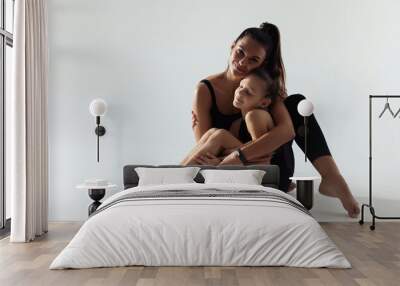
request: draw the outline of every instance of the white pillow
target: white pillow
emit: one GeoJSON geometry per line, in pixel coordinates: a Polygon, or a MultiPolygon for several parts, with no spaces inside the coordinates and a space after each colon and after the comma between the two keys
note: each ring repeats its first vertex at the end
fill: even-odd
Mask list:
{"type": "Polygon", "coordinates": [[[209,169],[201,170],[200,172],[204,178],[206,183],[229,183],[242,184],[257,185],[261,185],[263,177],[266,172],[262,170],[227,170],[209,169]]]}
{"type": "Polygon", "coordinates": [[[193,167],[171,168],[156,168],[138,167],[134,169],[137,173],[139,178],[138,186],[155,185],[174,184],[195,183],[194,179],[201,168],[197,167],[193,167]]]}

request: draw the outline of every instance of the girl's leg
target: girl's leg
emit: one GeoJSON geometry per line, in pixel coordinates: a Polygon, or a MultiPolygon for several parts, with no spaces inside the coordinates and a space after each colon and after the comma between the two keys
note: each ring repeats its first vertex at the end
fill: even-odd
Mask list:
{"type": "Polygon", "coordinates": [[[205,133],[203,135],[200,139],[196,145],[182,161],[180,164],[183,165],[188,165],[187,162],[191,159],[193,155],[202,145],[206,143],[210,136],[220,129],[215,128],[211,128],[205,133]]]}
{"type": "Polygon", "coordinates": [[[185,165],[190,165],[197,164],[196,157],[200,155],[204,155],[210,153],[215,156],[218,156],[223,150],[237,148],[244,144],[235,137],[228,131],[224,129],[219,129],[209,136],[208,140],[203,144],[196,150],[185,163],[185,165]]]}
{"type": "MultiPolygon", "coordinates": [[[[309,159],[320,174],[322,179],[319,190],[323,194],[329,196],[336,197],[341,200],[343,206],[351,217],[357,217],[360,211],[357,201],[354,198],[346,182],[340,172],[331,154],[322,131],[314,115],[311,115],[308,119],[307,146],[307,158],[309,159]]],[[[297,111],[297,104],[306,97],[300,94],[295,94],[285,98],[285,104],[291,117],[296,134],[295,140],[298,146],[305,152],[304,119],[297,111]]]]}

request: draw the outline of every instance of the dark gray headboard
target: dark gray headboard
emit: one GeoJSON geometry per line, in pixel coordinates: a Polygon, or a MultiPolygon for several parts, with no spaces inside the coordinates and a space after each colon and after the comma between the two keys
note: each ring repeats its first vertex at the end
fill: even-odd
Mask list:
{"type": "MultiPolygon", "coordinates": [[[[236,170],[241,170],[252,169],[265,170],[266,172],[263,178],[262,183],[263,186],[272,187],[278,189],[279,183],[279,167],[275,165],[260,165],[238,166],[240,165],[232,166],[213,166],[195,165],[203,169],[213,169],[236,170]]],[[[184,167],[180,165],[126,165],[123,169],[123,177],[124,189],[135,187],[138,185],[138,175],[134,169],[137,167],[167,168],[171,168],[184,167]]],[[[199,183],[203,183],[204,179],[200,173],[195,177],[195,181],[199,183]]]]}

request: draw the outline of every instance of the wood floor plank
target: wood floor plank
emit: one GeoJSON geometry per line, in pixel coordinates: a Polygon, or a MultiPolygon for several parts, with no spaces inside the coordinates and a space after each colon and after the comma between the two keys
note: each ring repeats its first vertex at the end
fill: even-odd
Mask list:
{"type": "Polygon", "coordinates": [[[282,267],[146,267],[140,266],[75,270],[62,270],[52,271],[48,269],[51,262],[66,245],[82,225],[78,223],[51,223],[49,233],[31,243],[9,243],[7,239],[0,240],[0,286],[64,285],[68,286],[81,285],[113,285],[160,286],[179,286],[183,285],[204,286],[219,286],[223,285],[236,286],[296,285],[315,286],[323,285],[370,286],[398,286],[400,267],[400,222],[379,222],[375,231],[370,231],[367,225],[360,226],[356,223],[328,223],[322,224],[323,228],[351,262],[353,269],[317,269],[282,267]]]}

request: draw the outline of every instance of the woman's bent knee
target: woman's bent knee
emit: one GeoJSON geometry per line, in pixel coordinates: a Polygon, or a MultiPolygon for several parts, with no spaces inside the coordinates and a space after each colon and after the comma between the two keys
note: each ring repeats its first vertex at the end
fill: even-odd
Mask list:
{"type": "Polygon", "coordinates": [[[300,94],[293,94],[284,99],[285,105],[295,105],[297,108],[297,104],[302,100],[307,98],[304,95],[300,94]]]}

